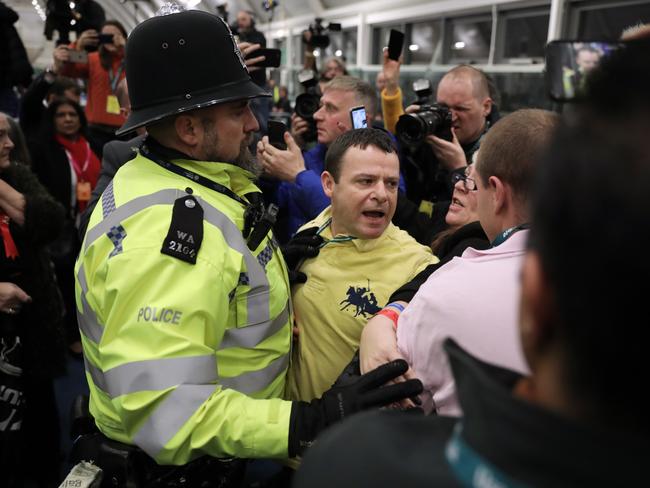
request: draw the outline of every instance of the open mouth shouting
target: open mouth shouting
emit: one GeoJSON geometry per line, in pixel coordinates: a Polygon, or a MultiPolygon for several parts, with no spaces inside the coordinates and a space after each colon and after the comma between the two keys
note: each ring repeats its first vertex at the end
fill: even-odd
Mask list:
{"type": "Polygon", "coordinates": [[[385,211],[380,209],[375,209],[377,210],[368,210],[362,211],[362,215],[368,220],[371,222],[377,222],[377,223],[381,222],[385,219],[386,213],[385,211]]]}

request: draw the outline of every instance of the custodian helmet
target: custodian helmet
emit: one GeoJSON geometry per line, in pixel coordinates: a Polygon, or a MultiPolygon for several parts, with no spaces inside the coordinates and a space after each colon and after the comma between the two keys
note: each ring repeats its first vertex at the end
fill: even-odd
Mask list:
{"type": "Polygon", "coordinates": [[[148,19],[137,26],[130,35],[126,45],[125,68],[131,103],[131,112],[126,122],[116,133],[119,135],[174,114],[219,103],[270,95],[252,82],[242,56],[227,24],[220,17],[201,11],[192,10],[148,19]]]}

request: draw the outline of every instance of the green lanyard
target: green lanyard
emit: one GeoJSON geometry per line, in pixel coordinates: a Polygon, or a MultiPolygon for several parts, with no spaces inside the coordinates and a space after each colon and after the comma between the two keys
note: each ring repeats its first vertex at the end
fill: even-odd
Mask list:
{"type": "MultiPolygon", "coordinates": [[[[351,241],[357,239],[357,237],[351,236],[336,236],[331,239],[327,239],[323,238],[323,242],[319,247],[321,248],[330,243],[335,243],[351,241]]],[[[326,222],[319,227],[316,233],[318,235],[329,226],[331,225],[331,217],[326,222]]]]}
{"type": "Polygon", "coordinates": [[[124,61],[123,59],[118,68],[114,73],[111,65],[108,70],[109,80],[112,91],[114,94],[116,91],[118,83],[119,85],[121,75],[124,70],[124,61]]]}
{"type": "Polygon", "coordinates": [[[492,241],[491,246],[493,248],[498,246],[503,243],[516,232],[520,230],[527,229],[530,227],[530,224],[525,223],[520,225],[507,229],[501,233],[492,241]]]}
{"type": "Polygon", "coordinates": [[[451,439],[447,445],[445,451],[445,456],[457,479],[465,488],[526,488],[527,485],[523,484],[511,479],[508,475],[500,470],[495,466],[484,459],[463,440],[461,435],[462,431],[462,426],[459,422],[454,430],[451,439]]]}

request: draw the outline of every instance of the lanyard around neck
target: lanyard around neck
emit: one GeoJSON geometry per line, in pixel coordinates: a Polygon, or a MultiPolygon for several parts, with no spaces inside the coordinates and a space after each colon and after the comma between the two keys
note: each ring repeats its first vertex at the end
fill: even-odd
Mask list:
{"type": "Polygon", "coordinates": [[[122,60],[117,70],[113,71],[112,65],[108,70],[109,79],[112,92],[115,93],[121,77],[122,73],[124,70],[124,60],[122,60]]]}
{"type": "Polygon", "coordinates": [[[526,488],[527,485],[516,481],[484,458],[467,444],[462,437],[462,424],[458,423],[445,450],[445,456],[457,480],[466,488],[484,488],[488,487],[497,488],[526,488]]]}
{"type": "Polygon", "coordinates": [[[510,237],[515,233],[520,230],[528,229],[531,225],[527,223],[524,223],[507,229],[498,235],[491,243],[491,247],[496,247],[503,243],[510,237]]]}
{"type": "MultiPolygon", "coordinates": [[[[318,246],[321,248],[330,243],[334,243],[345,242],[351,241],[357,239],[356,237],[347,235],[348,236],[336,236],[331,239],[327,239],[323,238],[323,242],[318,246]]],[[[332,218],[330,217],[326,222],[319,227],[316,233],[318,235],[328,227],[332,225],[331,224],[332,218]]]]}
{"type": "Polygon", "coordinates": [[[236,201],[244,206],[244,226],[242,233],[250,250],[254,251],[268,234],[271,230],[276,221],[278,209],[276,205],[271,204],[266,209],[260,192],[251,192],[245,195],[248,201],[242,198],[229,188],[194,172],[176,165],[153,153],[146,143],[141,146],[140,150],[144,156],[165,169],[184,178],[220,193],[236,201]]]}
{"type": "Polygon", "coordinates": [[[77,163],[68,149],[64,149],[67,157],[74,170],[77,175],[77,177],[82,179],[88,167],[90,159],[91,153],[90,147],[88,142],[86,141],[85,145],[86,147],[86,157],[84,162],[81,168],[77,163]]]}
{"type": "Polygon", "coordinates": [[[229,188],[194,172],[176,165],[158,156],[149,149],[146,144],[142,144],[141,151],[143,155],[160,166],[169,171],[217,192],[225,195],[248,208],[249,203],[234,192],[229,188]]]}

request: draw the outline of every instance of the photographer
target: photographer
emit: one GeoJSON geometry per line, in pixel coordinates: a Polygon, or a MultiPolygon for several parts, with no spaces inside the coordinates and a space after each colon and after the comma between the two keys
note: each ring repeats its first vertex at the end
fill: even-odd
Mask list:
{"type": "Polygon", "coordinates": [[[120,112],[120,107],[115,92],[118,83],[125,77],[124,62],[124,48],[127,36],[126,30],[118,21],[111,20],[104,22],[99,35],[93,30],[84,31],[73,46],[58,46],[53,52],[54,62],[53,71],[58,74],[78,78],[85,78],[89,81],[87,85],[88,97],[85,111],[89,126],[89,136],[97,147],[101,149],[105,143],[115,139],[115,130],[124,123],[125,118],[120,112]],[[74,63],[70,61],[70,56],[73,49],[82,51],[86,49],[99,45],[98,51],[89,53],[86,62],[80,62],[74,63]]]}
{"type": "MultiPolygon", "coordinates": [[[[468,65],[460,65],[447,72],[439,83],[436,95],[436,104],[447,107],[451,115],[451,137],[449,141],[432,134],[425,136],[426,145],[406,148],[407,158],[411,163],[403,166],[409,195],[400,195],[397,214],[400,218],[394,223],[415,237],[421,243],[431,243],[431,228],[436,227],[444,216],[452,193],[451,173],[460,170],[471,163],[473,154],[479,149],[481,139],[496,116],[493,103],[491,80],[481,71],[468,65]]],[[[402,94],[398,84],[401,61],[391,60],[385,50],[383,70],[386,86],[381,95],[385,126],[391,132],[395,133],[398,118],[405,113],[402,107],[402,94]]],[[[416,104],[407,108],[406,113],[416,113],[421,109],[416,104]]]]}

